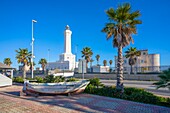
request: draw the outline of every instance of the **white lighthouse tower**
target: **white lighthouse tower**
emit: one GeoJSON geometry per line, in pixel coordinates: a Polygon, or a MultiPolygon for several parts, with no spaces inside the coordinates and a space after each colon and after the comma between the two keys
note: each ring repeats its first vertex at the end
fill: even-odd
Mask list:
{"type": "Polygon", "coordinates": [[[64,33],[64,53],[60,55],[60,60],[58,61],[65,62],[63,61],[68,61],[69,62],[68,67],[67,65],[65,69],[74,70],[75,66],[75,55],[72,54],[71,49],[71,39],[72,31],[71,31],[69,26],[67,25],[65,30],[64,33]]]}
{"type": "Polygon", "coordinates": [[[74,71],[75,67],[75,55],[72,54],[71,49],[71,39],[72,31],[71,31],[69,26],[67,25],[64,32],[64,53],[60,54],[59,59],[59,61],[53,62],[49,62],[46,68],[50,70],[57,69],[55,68],[62,70],[69,70],[74,71]]]}
{"type": "Polygon", "coordinates": [[[64,53],[71,53],[71,38],[72,32],[67,24],[66,29],[64,33],[64,53]]]}

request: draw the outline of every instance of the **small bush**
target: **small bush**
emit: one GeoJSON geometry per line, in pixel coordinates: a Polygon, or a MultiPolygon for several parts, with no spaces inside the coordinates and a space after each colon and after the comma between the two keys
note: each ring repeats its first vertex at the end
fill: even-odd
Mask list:
{"type": "Polygon", "coordinates": [[[45,77],[44,80],[45,83],[53,83],[64,82],[65,80],[65,78],[60,76],[56,76],[56,77],[52,75],[49,75],[45,77]]]}
{"type": "Polygon", "coordinates": [[[79,81],[78,79],[74,78],[70,78],[66,80],[66,82],[70,82],[79,81]]]}
{"type": "Polygon", "coordinates": [[[14,79],[13,77],[13,82],[22,83],[24,83],[24,79],[21,77],[15,77],[14,79]]]}
{"type": "Polygon", "coordinates": [[[36,79],[38,83],[43,83],[44,81],[45,80],[41,77],[36,76],[35,79],[36,79]]]}
{"type": "Polygon", "coordinates": [[[64,82],[65,80],[65,78],[61,76],[56,76],[55,78],[54,76],[54,81],[55,83],[64,82]]]}
{"type": "Polygon", "coordinates": [[[98,88],[99,86],[103,87],[104,85],[100,82],[99,78],[94,78],[90,79],[90,81],[89,86],[90,84],[98,88]]]}
{"type": "Polygon", "coordinates": [[[54,76],[52,75],[47,75],[46,77],[45,75],[44,82],[47,83],[53,83],[54,81],[54,76]]]}

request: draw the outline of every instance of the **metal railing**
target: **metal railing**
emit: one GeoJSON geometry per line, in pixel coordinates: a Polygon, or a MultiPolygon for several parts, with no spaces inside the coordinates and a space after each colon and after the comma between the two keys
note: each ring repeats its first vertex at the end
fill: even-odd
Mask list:
{"type": "MultiPolygon", "coordinates": [[[[167,66],[147,66],[137,67],[133,66],[132,68],[132,72],[135,73],[160,73],[164,71],[164,70],[168,70],[170,67],[170,65],[165,65],[167,66]]],[[[124,72],[130,73],[131,71],[131,67],[125,67],[123,68],[124,72]]],[[[116,72],[117,70],[117,68],[115,67],[113,67],[111,68],[113,72],[116,72]]]]}

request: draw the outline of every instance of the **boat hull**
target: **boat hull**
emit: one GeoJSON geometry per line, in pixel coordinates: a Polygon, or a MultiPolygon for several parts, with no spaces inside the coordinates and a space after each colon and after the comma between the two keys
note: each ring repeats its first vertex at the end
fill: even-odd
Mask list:
{"type": "Polygon", "coordinates": [[[23,85],[25,85],[25,89],[24,87],[23,90],[27,95],[28,93],[28,95],[33,93],[36,94],[56,94],[54,95],[59,94],[68,94],[70,93],[75,94],[82,93],[85,89],[86,87],[89,83],[89,81],[83,80],[84,81],[75,82],[71,82],[65,83],[67,82],[57,83],[28,83],[28,82],[23,85]]]}

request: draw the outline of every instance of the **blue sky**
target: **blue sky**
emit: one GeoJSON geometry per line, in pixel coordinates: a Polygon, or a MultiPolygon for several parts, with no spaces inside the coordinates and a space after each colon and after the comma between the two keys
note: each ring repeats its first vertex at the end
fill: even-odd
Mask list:
{"type": "Polygon", "coordinates": [[[170,65],[170,49],[169,45],[170,39],[169,32],[170,34],[170,14],[170,0],[146,0],[148,1],[140,0],[62,0],[0,0],[0,10],[1,14],[0,23],[0,40],[1,44],[0,51],[0,62],[3,62],[4,58],[9,57],[11,58],[13,63],[12,66],[17,67],[18,64],[15,58],[16,52],[14,51],[20,48],[28,48],[31,52],[31,23],[32,19],[36,19],[38,22],[34,24],[35,50],[35,61],[38,67],[38,62],[40,58],[48,58],[48,49],[50,49],[50,61],[57,61],[59,54],[63,53],[64,39],[64,35],[63,35],[65,27],[68,24],[73,33],[72,36],[72,52],[75,53],[75,45],[79,44],[78,45],[78,59],[81,58],[81,52],[82,48],[87,46],[92,48],[94,54],[92,59],[95,59],[95,55],[98,54],[101,56],[100,62],[102,63],[103,59],[110,60],[110,59],[114,60],[114,56],[117,55],[117,49],[112,47],[112,40],[106,41],[105,34],[100,31],[104,26],[107,21],[107,17],[105,11],[111,7],[116,8],[119,3],[129,2],[132,6],[132,10],[140,10],[142,15],[140,18],[144,23],[138,26],[138,34],[133,36],[135,43],[128,46],[124,48],[124,52],[130,46],[136,47],[139,49],[148,49],[150,53],[159,53],[161,56],[161,65],[170,65]]]}

